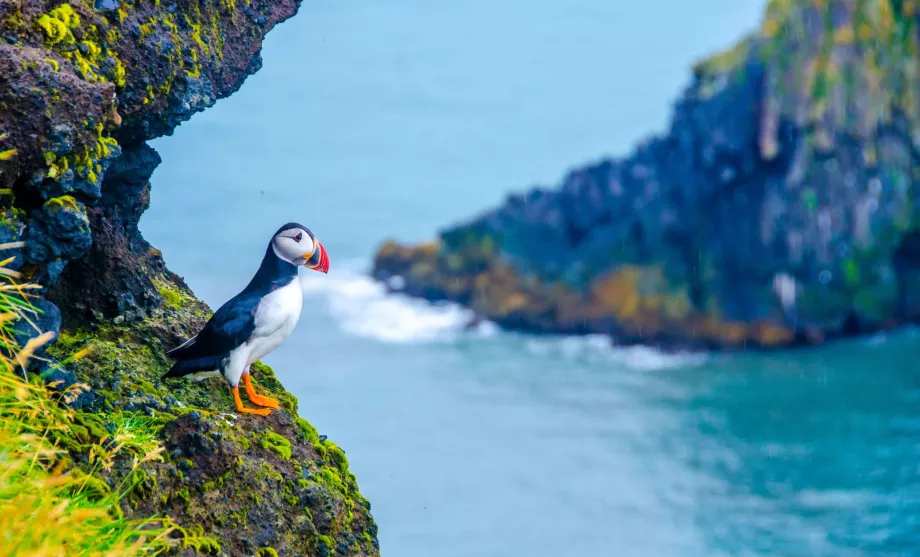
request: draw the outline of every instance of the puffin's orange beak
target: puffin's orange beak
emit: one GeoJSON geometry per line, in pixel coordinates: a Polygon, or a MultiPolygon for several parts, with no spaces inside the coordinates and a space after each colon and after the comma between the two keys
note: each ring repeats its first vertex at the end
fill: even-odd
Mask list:
{"type": "Polygon", "coordinates": [[[316,240],[316,251],[308,257],[307,256],[304,265],[316,271],[324,273],[328,273],[330,262],[326,250],[318,240],[316,240]],[[316,261],[318,262],[311,266],[311,261],[316,261]]]}

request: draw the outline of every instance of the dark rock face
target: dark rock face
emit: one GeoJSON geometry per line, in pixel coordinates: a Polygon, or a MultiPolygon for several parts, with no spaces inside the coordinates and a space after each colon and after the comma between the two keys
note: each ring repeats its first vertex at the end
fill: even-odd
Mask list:
{"type": "Polygon", "coordinates": [[[443,232],[438,245],[407,249],[388,243],[378,254],[373,274],[383,280],[399,274],[409,294],[461,302],[505,326],[543,332],[608,332],[621,341],[719,347],[782,346],[884,328],[917,319],[919,198],[916,191],[920,157],[920,85],[908,70],[920,61],[917,13],[901,4],[869,1],[827,6],[799,0],[771,3],[762,29],[739,45],[695,66],[693,81],[676,104],[669,132],[639,145],[628,158],[606,160],[572,171],[559,187],[513,195],[502,206],[460,226],[443,232]]]}
{"type": "Polygon", "coordinates": [[[0,31],[5,40],[0,45],[0,189],[10,189],[14,195],[0,196],[5,225],[1,233],[5,241],[25,240],[27,248],[8,252],[17,257],[11,267],[23,270],[28,278],[50,288],[47,295],[61,307],[66,323],[75,324],[100,317],[138,319],[163,302],[151,279],[167,272],[157,251],[147,245],[136,226],[149,201],[149,178],[160,159],[143,141],[171,133],[177,125],[235,91],[260,65],[261,40],[272,27],[297,12],[297,0],[255,0],[250,2],[152,1],[25,0],[0,4],[0,31]]]}
{"type": "Polygon", "coordinates": [[[161,158],[144,141],[171,133],[176,126],[238,89],[247,76],[259,69],[261,40],[275,25],[295,14],[300,0],[18,0],[0,3],[0,243],[26,242],[4,251],[26,280],[41,283],[44,297],[31,299],[39,311],[32,325],[16,331],[22,345],[41,331],[59,332],[56,342],[39,351],[30,372],[39,373],[74,411],[74,426],[60,441],[76,466],[107,486],[130,486],[122,505],[126,518],[168,517],[175,529],[170,553],[186,555],[379,556],[376,526],[341,450],[297,416],[296,399],[284,390],[269,368],[254,363],[256,381],[285,407],[268,417],[224,415],[235,408],[223,381],[170,384],[159,381],[171,364],[164,354],[200,329],[211,310],[194,298],[184,282],[165,267],[160,253],[143,239],[137,225],[150,200],[150,178],[161,158]],[[119,462],[109,470],[90,466],[96,445],[110,443],[118,423],[139,424],[168,451],[139,463],[119,462]]]}
{"type": "Polygon", "coordinates": [[[238,89],[246,77],[259,68],[262,37],[276,24],[293,15],[299,6],[297,0],[256,0],[249,2],[153,1],[25,0],[0,4],[0,31],[5,39],[0,46],[0,189],[11,189],[15,195],[0,196],[0,204],[15,210],[8,215],[9,228],[23,228],[22,237],[29,244],[18,263],[31,279],[55,288],[51,294],[69,317],[76,302],[107,317],[146,310],[160,302],[146,275],[148,263],[154,272],[163,272],[162,264],[137,232],[137,223],[148,202],[148,180],[159,159],[143,141],[172,133],[174,127],[238,89]],[[91,299],[69,294],[90,287],[91,299]],[[82,261],[78,269],[67,270],[72,262],[82,261]]]}
{"type": "MultiPolygon", "coordinates": [[[[60,311],[54,304],[38,297],[32,303],[34,314],[30,316],[31,323],[24,321],[20,321],[15,324],[13,332],[19,346],[24,346],[28,341],[39,333],[53,332],[55,336],[59,334],[62,320],[60,311]]],[[[30,360],[29,371],[38,373],[44,370],[46,366],[45,352],[46,346],[40,346],[35,353],[36,358],[30,360]]],[[[65,386],[70,386],[74,382],[70,382],[65,386]]]]}
{"type": "Polygon", "coordinates": [[[126,150],[107,172],[103,185],[103,197],[97,205],[88,210],[87,217],[96,243],[78,260],[71,262],[64,274],[64,280],[52,292],[52,298],[64,308],[69,321],[78,323],[89,318],[93,310],[109,318],[122,316],[129,321],[135,321],[163,302],[151,279],[167,272],[159,251],[151,247],[142,237],[138,229],[139,218],[149,205],[150,176],[161,160],[156,152],[144,143],[131,150],[126,150]],[[82,307],[76,307],[66,301],[77,298],[82,307]]]}
{"type": "MultiPolygon", "coordinates": [[[[318,441],[311,426],[296,423],[287,413],[278,412],[259,422],[204,416],[192,410],[166,426],[167,450],[175,464],[157,464],[147,474],[148,487],[167,494],[167,508],[172,516],[185,518],[184,522],[214,521],[220,525],[218,532],[221,543],[231,546],[241,555],[256,555],[264,548],[273,548],[278,555],[348,554],[373,555],[378,551],[369,534],[340,536],[336,540],[328,535],[346,528],[351,532],[376,532],[369,521],[368,504],[357,492],[357,487],[338,447],[318,441]],[[278,446],[267,443],[265,439],[282,440],[278,446]],[[205,486],[189,490],[188,485],[205,486]]],[[[150,505],[149,498],[140,498],[139,505],[158,511],[162,505],[150,505]]]]}
{"type": "MultiPolygon", "coordinates": [[[[69,260],[84,253],[93,242],[84,205],[75,201],[70,197],[60,197],[49,201],[31,215],[33,221],[26,229],[23,239],[27,244],[25,248],[25,264],[42,264],[62,260],[69,260]]],[[[54,278],[46,281],[53,284],[59,273],[55,273],[54,278]]]]}

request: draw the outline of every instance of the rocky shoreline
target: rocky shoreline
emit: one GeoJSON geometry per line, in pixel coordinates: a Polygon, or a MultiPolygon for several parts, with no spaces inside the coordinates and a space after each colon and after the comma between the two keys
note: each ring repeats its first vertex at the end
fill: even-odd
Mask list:
{"type": "MultiPolygon", "coordinates": [[[[129,486],[121,505],[125,518],[168,517],[174,526],[174,554],[257,555],[262,557],[302,555],[378,555],[377,528],[342,451],[297,415],[297,402],[263,365],[255,375],[261,386],[283,401],[284,409],[267,417],[226,415],[234,407],[225,386],[215,379],[198,384],[171,385],[159,380],[169,365],[165,352],[202,326],[210,311],[164,263],[160,253],[143,239],[137,225],[150,200],[150,177],[161,159],[145,141],[171,134],[176,126],[234,92],[261,66],[261,40],[273,27],[296,14],[300,0],[14,0],[0,5],[0,243],[25,242],[8,266],[22,273],[21,281],[41,283],[43,296],[32,300],[42,313],[35,319],[40,330],[58,332],[58,338],[30,367],[55,389],[69,391],[65,401],[76,410],[74,427],[56,441],[70,453],[69,465],[88,473],[101,493],[129,486]],[[91,467],[95,447],[102,446],[126,423],[148,430],[166,449],[159,458],[133,465],[119,461],[105,471],[91,467]]],[[[22,328],[20,341],[36,334],[31,328],[22,328]]]]}
{"type": "Polygon", "coordinates": [[[690,85],[677,100],[668,132],[640,143],[629,156],[606,159],[571,171],[556,188],[539,188],[510,196],[503,205],[442,233],[433,243],[409,247],[388,240],[376,255],[372,275],[383,282],[399,276],[399,290],[413,296],[457,302],[506,328],[541,333],[607,333],[619,343],[714,349],[773,348],[819,344],[830,339],[887,329],[920,320],[920,204],[916,185],[920,176],[920,103],[918,9],[912,3],[869,0],[824,3],[807,0],[773,0],[759,29],[735,46],[695,65],[690,85]]]}

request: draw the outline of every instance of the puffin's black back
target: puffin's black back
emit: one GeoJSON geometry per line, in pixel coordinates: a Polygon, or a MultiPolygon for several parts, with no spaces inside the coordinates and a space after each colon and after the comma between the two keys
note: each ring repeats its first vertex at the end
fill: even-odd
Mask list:
{"type": "MultiPolygon", "coordinates": [[[[247,286],[239,293],[219,308],[198,334],[166,354],[177,361],[164,377],[178,377],[201,371],[210,371],[218,368],[230,352],[248,340],[255,328],[255,312],[262,299],[274,290],[287,285],[298,277],[298,267],[278,257],[275,253],[270,240],[259,268],[247,286]]],[[[300,228],[310,233],[308,229],[296,223],[288,223],[280,228],[275,235],[289,229],[300,228]]]]}

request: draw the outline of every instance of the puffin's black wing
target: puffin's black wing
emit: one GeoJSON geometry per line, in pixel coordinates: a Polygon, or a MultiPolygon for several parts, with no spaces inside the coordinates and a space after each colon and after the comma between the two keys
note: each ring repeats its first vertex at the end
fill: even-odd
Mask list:
{"type": "Polygon", "coordinates": [[[199,333],[178,347],[168,352],[168,356],[177,361],[164,377],[177,377],[200,371],[208,371],[217,369],[223,359],[227,357],[231,351],[240,346],[250,338],[255,328],[255,312],[261,297],[242,292],[219,308],[199,333]]]}

